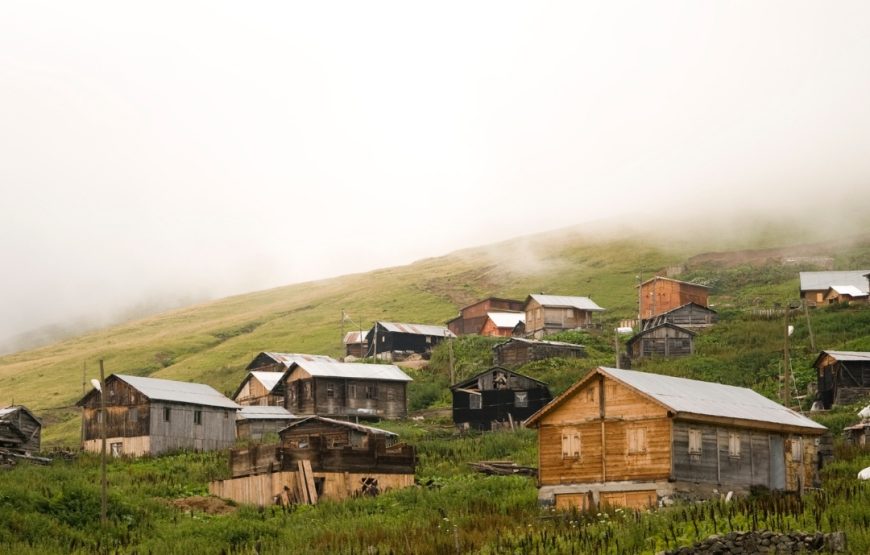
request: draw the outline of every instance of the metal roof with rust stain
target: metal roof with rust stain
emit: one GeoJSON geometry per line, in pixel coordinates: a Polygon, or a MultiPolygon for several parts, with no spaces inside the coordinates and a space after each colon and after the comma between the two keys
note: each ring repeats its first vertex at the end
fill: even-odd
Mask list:
{"type": "Polygon", "coordinates": [[[588,297],[548,295],[538,294],[533,294],[529,296],[541,305],[545,307],[569,307],[587,311],[604,311],[605,309],[599,306],[588,297]]]}
{"type": "Polygon", "coordinates": [[[390,332],[439,337],[445,337],[449,338],[456,337],[448,328],[441,326],[424,324],[385,322],[377,322],[380,327],[390,332]]]}
{"type": "Polygon", "coordinates": [[[521,312],[502,312],[494,311],[487,313],[488,318],[492,321],[495,326],[499,328],[513,328],[520,322],[525,322],[525,313],[521,312]]]}
{"type": "Polygon", "coordinates": [[[408,382],[414,381],[398,367],[390,364],[380,364],[325,362],[309,362],[295,363],[288,372],[292,373],[294,368],[299,367],[314,377],[328,377],[352,379],[361,379],[408,382]]]}
{"type": "Polygon", "coordinates": [[[360,344],[365,343],[367,334],[366,331],[351,331],[347,332],[344,338],[344,344],[348,345],[353,344],[360,344]]]}
{"type": "Polygon", "coordinates": [[[800,286],[800,291],[821,290],[826,290],[834,285],[852,285],[866,294],[870,288],[866,275],[870,270],[864,270],[799,272],[800,286]]]}
{"type": "Polygon", "coordinates": [[[224,408],[241,408],[238,404],[226,397],[210,386],[203,384],[184,382],[162,379],[118,374],[114,374],[115,377],[125,382],[151,400],[181,403],[224,408]]]}

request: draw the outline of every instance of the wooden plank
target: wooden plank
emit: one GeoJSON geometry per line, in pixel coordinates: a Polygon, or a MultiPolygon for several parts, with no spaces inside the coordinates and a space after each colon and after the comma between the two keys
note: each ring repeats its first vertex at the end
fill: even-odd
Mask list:
{"type": "Polygon", "coordinates": [[[312,468],[309,460],[301,460],[301,469],[306,486],[308,490],[308,496],[311,504],[316,505],[318,501],[318,496],[315,485],[312,468]]]}
{"type": "Polygon", "coordinates": [[[296,475],[298,483],[298,487],[300,494],[300,502],[304,504],[311,504],[311,499],[310,497],[304,470],[303,461],[297,461],[297,471],[296,475]]]}

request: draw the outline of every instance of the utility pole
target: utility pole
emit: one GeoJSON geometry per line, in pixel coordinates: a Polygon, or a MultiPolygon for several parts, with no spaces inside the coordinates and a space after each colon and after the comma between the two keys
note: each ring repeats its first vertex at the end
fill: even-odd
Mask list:
{"type": "Polygon", "coordinates": [[[806,300],[805,298],[802,302],[808,329],[809,336],[811,345],[811,351],[815,352],[816,350],[812,328],[807,304],[806,300]]]}
{"type": "Polygon", "coordinates": [[[448,343],[449,367],[450,381],[451,386],[456,382],[455,378],[454,365],[453,340],[452,337],[447,339],[448,343]]]}
{"type": "Polygon", "coordinates": [[[342,307],[341,312],[341,316],[340,327],[341,331],[340,334],[341,348],[340,352],[344,351],[344,339],[345,335],[344,331],[345,313],[344,309],[342,307]]]}
{"type": "Polygon", "coordinates": [[[783,373],[783,405],[790,409],[791,400],[790,381],[791,380],[790,373],[789,346],[789,317],[790,307],[787,302],[785,309],[784,342],[784,355],[783,362],[784,366],[783,373]]]}
{"type": "Polygon", "coordinates": [[[615,356],[616,360],[615,363],[615,368],[620,369],[620,355],[619,334],[618,329],[614,329],[614,338],[615,356]]]}
{"type": "Polygon", "coordinates": [[[101,358],[99,362],[100,370],[100,404],[101,426],[101,524],[106,527],[107,521],[107,475],[106,471],[107,457],[107,416],[105,406],[105,382],[103,361],[101,358]]]}

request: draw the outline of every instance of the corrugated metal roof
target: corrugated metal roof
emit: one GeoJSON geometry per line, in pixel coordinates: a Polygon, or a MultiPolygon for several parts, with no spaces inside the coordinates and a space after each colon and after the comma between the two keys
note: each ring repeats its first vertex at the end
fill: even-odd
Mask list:
{"type": "Polygon", "coordinates": [[[867,296],[868,293],[852,285],[832,285],[830,288],[838,294],[841,295],[848,295],[854,297],[867,296]]]}
{"type": "Polygon", "coordinates": [[[497,328],[513,328],[520,322],[525,322],[525,313],[519,312],[488,312],[487,315],[497,328]]]}
{"type": "Polygon", "coordinates": [[[295,364],[315,377],[330,377],[354,379],[367,379],[408,382],[413,380],[398,367],[394,365],[382,364],[348,363],[331,362],[306,362],[295,364]]]}
{"type": "Polygon", "coordinates": [[[571,343],[554,341],[538,340],[517,337],[513,337],[508,340],[495,346],[494,348],[514,342],[518,342],[527,344],[542,345],[548,345],[562,347],[567,347],[579,349],[584,349],[583,345],[571,343]]]}
{"type": "Polygon", "coordinates": [[[283,407],[277,406],[259,406],[251,405],[242,407],[238,414],[239,419],[252,420],[290,420],[296,417],[283,407]]]}
{"type": "Polygon", "coordinates": [[[863,292],[868,292],[868,280],[865,276],[870,270],[864,269],[865,270],[834,271],[800,272],[800,291],[817,290],[825,290],[834,285],[851,285],[856,287],[863,292]]]}
{"type": "Polygon", "coordinates": [[[751,389],[708,382],[635,371],[610,368],[599,368],[602,372],[653,398],[678,413],[729,418],[771,423],[821,430],[827,429],[822,425],[759,394],[751,389]]]}
{"type": "Polygon", "coordinates": [[[529,296],[543,306],[560,307],[571,307],[588,311],[604,311],[605,309],[599,306],[588,297],[562,296],[537,294],[533,294],[529,296]]]}
{"type": "Polygon", "coordinates": [[[262,384],[267,391],[271,393],[275,386],[279,383],[281,378],[284,374],[284,372],[254,371],[249,373],[262,384]]]}
{"type": "Polygon", "coordinates": [[[448,328],[441,326],[421,324],[386,322],[377,322],[380,326],[390,332],[442,337],[456,337],[448,328]]]}
{"type": "Polygon", "coordinates": [[[383,435],[387,436],[398,437],[396,433],[377,428],[358,424],[346,421],[339,420],[318,416],[309,416],[311,417],[306,417],[292,423],[288,426],[280,431],[279,434],[303,423],[310,420],[315,420],[332,424],[338,425],[359,431],[363,433],[369,433],[377,435],[383,435]]]}
{"type": "Polygon", "coordinates": [[[0,409],[0,418],[11,414],[17,412],[18,408],[13,406],[12,407],[8,407],[0,409]]]}
{"type": "Polygon", "coordinates": [[[241,408],[238,404],[229,399],[208,385],[153,378],[117,374],[113,375],[128,384],[150,399],[155,400],[227,408],[241,408]]]}
{"type": "Polygon", "coordinates": [[[357,344],[364,343],[367,333],[366,331],[351,331],[346,334],[344,338],[344,344],[357,344]]]}
{"type": "Polygon", "coordinates": [[[822,351],[822,354],[827,354],[840,361],[870,361],[870,352],[841,351],[836,351],[828,350],[826,351],[822,351]]]}
{"type": "Polygon", "coordinates": [[[268,356],[289,368],[290,365],[295,362],[311,362],[315,361],[338,362],[333,358],[326,355],[314,355],[302,353],[291,353],[263,352],[268,356]]]}

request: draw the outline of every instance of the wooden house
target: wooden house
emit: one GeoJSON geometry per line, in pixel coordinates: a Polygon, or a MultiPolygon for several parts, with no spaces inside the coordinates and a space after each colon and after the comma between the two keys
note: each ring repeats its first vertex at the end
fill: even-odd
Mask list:
{"type": "Polygon", "coordinates": [[[500,367],[494,367],[451,386],[453,422],[457,427],[468,429],[489,430],[503,428],[512,429],[553,399],[548,387],[544,382],[500,367]]]}
{"type": "Polygon", "coordinates": [[[245,369],[249,371],[256,370],[261,371],[284,372],[295,362],[312,362],[316,361],[327,362],[338,362],[333,358],[326,355],[315,355],[299,353],[260,352],[245,369]]]}
{"type": "Polygon", "coordinates": [[[237,439],[261,440],[270,434],[276,434],[294,420],[295,416],[281,406],[263,406],[252,405],[241,407],[237,414],[236,421],[236,435],[237,439]]]}
{"type": "Polygon", "coordinates": [[[824,409],[829,409],[833,406],[838,405],[850,404],[870,395],[870,352],[838,351],[829,350],[820,352],[813,365],[817,372],[817,388],[818,400],[824,409]]]}
{"type": "Polygon", "coordinates": [[[718,321],[718,313],[708,307],[691,302],[671,310],[662,313],[654,317],[648,319],[642,320],[642,329],[654,327],[667,323],[691,330],[695,330],[710,327],[718,321]]]}
{"type": "Polygon", "coordinates": [[[682,281],[660,276],[656,276],[644,282],[639,285],[640,319],[649,319],[661,314],[678,308],[690,303],[706,307],[708,303],[709,288],[704,285],[682,281]]]}
{"type": "Polygon", "coordinates": [[[539,429],[539,501],[563,509],[575,506],[583,509],[606,505],[637,507],[655,506],[663,497],[704,498],[724,491],[747,492],[751,486],[763,486],[771,489],[797,491],[816,482],[817,441],[827,428],[746,388],[613,368],[596,368],[527,420],[525,425],[539,429]]]}
{"type": "Polygon", "coordinates": [[[866,303],[868,299],[868,293],[852,285],[833,285],[828,289],[823,298],[824,304],[832,304],[843,303],[850,304],[854,302],[859,302],[866,303]]]}
{"type": "Polygon", "coordinates": [[[248,373],[232,396],[233,401],[243,406],[284,406],[283,389],[278,387],[285,371],[263,371],[255,370],[248,373]]]}
{"type": "Polygon", "coordinates": [[[518,325],[524,324],[525,312],[488,312],[484,325],[479,335],[493,337],[511,337],[518,325]]]}
{"type": "Polygon", "coordinates": [[[41,438],[41,421],[37,418],[25,407],[21,405],[14,405],[0,409],[0,446],[24,451],[30,453],[39,451],[41,438]]]}
{"type": "Polygon", "coordinates": [[[832,286],[852,286],[866,294],[870,289],[870,285],[866,276],[870,270],[852,270],[848,271],[827,271],[799,272],[800,284],[800,296],[808,306],[820,305],[825,303],[825,295],[832,286]]]}
{"type": "Polygon", "coordinates": [[[585,348],[581,345],[563,342],[536,340],[514,337],[493,347],[494,365],[509,368],[516,368],[532,361],[555,357],[568,358],[580,358],[586,356],[585,348]]]}
{"type": "Polygon", "coordinates": [[[343,341],[345,346],[345,355],[360,358],[365,357],[368,350],[368,343],[366,339],[366,333],[360,330],[356,331],[351,331],[346,333],[343,341]]]}
{"type": "Polygon", "coordinates": [[[394,365],[354,363],[307,362],[293,364],[281,380],[285,396],[285,408],[293,414],[339,417],[360,417],[393,419],[404,418],[407,414],[407,385],[412,379],[394,365]]]}
{"type": "MultiPolygon", "coordinates": [[[[223,449],[234,445],[236,433],[235,426],[236,412],[241,406],[207,385],[118,374],[113,374],[105,379],[106,431],[108,448],[113,456],[155,455],[169,451],[188,449],[202,451],[223,449]]],[[[76,404],[83,408],[83,450],[93,452],[101,452],[101,424],[103,419],[100,409],[101,393],[95,389],[89,392],[76,404]]]]}
{"type": "Polygon", "coordinates": [[[647,328],[637,333],[628,340],[626,346],[629,357],[634,360],[653,356],[664,357],[685,356],[693,353],[695,332],[670,323],[663,323],[656,326],[647,328]]]}
{"type": "Polygon", "coordinates": [[[376,322],[366,336],[366,340],[369,346],[368,355],[387,360],[392,360],[406,353],[428,353],[436,345],[446,338],[454,338],[455,334],[445,327],[422,324],[417,324],[386,322],[376,322]]]}
{"type": "Polygon", "coordinates": [[[398,443],[396,434],[384,430],[349,422],[314,416],[295,421],[279,433],[281,441],[279,445],[250,447],[245,449],[235,449],[230,452],[231,479],[212,482],[209,486],[209,493],[241,503],[261,505],[296,503],[314,504],[321,500],[339,500],[362,495],[376,495],[384,491],[413,486],[416,459],[414,447],[398,443]]]}
{"type": "Polygon", "coordinates": [[[488,314],[492,312],[497,313],[511,313],[524,312],[524,302],[520,300],[504,299],[495,297],[491,297],[462,308],[458,316],[447,322],[448,329],[457,336],[474,334],[487,335],[485,327],[489,318],[488,314]]]}
{"type": "Polygon", "coordinates": [[[592,315],[605,310],[587,297],[561,296],[537,294],[532,294],[527,297],[524,307],[525,317],[525,334],[529,337],[540,338],[546,335],[560,331],[593,327],[592,315]]]}

